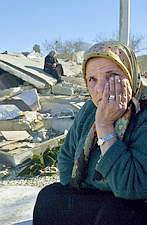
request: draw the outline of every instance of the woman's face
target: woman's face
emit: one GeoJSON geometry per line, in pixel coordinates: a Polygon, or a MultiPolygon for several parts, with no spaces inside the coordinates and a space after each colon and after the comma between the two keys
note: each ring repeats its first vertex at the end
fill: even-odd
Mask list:
{"type": "MultiPolygon", "coordinates": [[[[115,76],[119,76],[121,82],[122,79],[127,79],[129,94],[130,97],[128,99],[129,102],[132,95],[132,90],[130,84],[128,80],[125,76],[122,70],[115,63],[108,59],[102,58],[94,58],[89,60],[86,66],[86,80],[88,89],[94,103],[97,107],[102,98],[102,97],[105,85],[110,82],[111,78],[115,76]]],[[[115,82],[114,84],[114,90],[115,88],[115,82]]]]}

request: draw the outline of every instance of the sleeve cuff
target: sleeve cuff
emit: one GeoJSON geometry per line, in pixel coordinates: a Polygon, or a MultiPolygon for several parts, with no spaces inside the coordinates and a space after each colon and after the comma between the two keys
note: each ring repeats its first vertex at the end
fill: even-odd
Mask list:
{"type": "Polygon", "coordinates": [[[96,165],[96,170],[102,174],[104,178],[105,177],[107,176],[107,175],[111,170],[116,161],[118,161],[118,160],[121,156],[127,152],[127,148],[125,143],[120,140],[117,140],[108,150],[103,156],[101,156],[96,165]]]}

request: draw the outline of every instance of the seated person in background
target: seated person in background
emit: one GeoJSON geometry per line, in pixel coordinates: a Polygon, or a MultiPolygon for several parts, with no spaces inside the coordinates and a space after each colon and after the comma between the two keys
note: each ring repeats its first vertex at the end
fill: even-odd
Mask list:
{"type": "Polygon", "coordinates": [[[70,225],[147,225],[147,125],[147,105],[145,100],[142,100],[143,95],[137,62],[134,52],[128,47],[121,43],[116,41],[99,43],[93,46],[85,53],[83,65],[83,73],[85,81],[91,97],[80,110],[73,124],[66,137],[63,145],[58,156],[58,164],[60,179],[60,183],[55,183],[47,186],[42,189],[39,194],[34,208],[33,221],[34,225],[50,224],[55,225],[63,224],[70,225]]]}
{"type": "Polygon", "coordinates": [[[58,63],[57,56],[56,58],[56,53],[55,51],[51,51],[45,58],[44,67],[44,71],[49,74],[53,76],[56,80],[57,79],[58,82],[61,82],[61,76],[65,75],[64,74],[62,65],[58,63]]]}

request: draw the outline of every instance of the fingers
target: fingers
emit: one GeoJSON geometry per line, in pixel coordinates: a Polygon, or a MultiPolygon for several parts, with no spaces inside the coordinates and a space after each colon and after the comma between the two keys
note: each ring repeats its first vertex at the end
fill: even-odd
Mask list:
{"type": "Polygon", "coordinates": [[[122,88],[121,81],[121,80],[119,76],[115,76],[115,87],[116,97],[116,101],[119,105],[121,102],[122,88]]]}
{"type": "Polygon", "coordinates": [[[108,81],[105,85],[103,94],[102,99],[103,97],[104,104],[107,103],[108,103],[109,93],[109,85],[108,81]]]}
{"type": "Polygon", "coordinates": [[[123,79],[122,82],[122,93],[121,102],[124,107],[127,108],[128,100],[128,96],[127,93],[128,95],[127,90],[128,90],[127,83],[127,79],[123,79]]]}
{"type": "Polygon", "coordinates": [[[109,102],[110,100],[114,102],[115,100],[118,105],[120,104],[125,107],[127,107],[128,99],[129,95],[128,97],[128,81],[127,79],[123,79],[118,75],[117,75],[110,77],[109,81],[110,85],[110,87],[109,96],[110,94],[109,102]],[[112,96],[115,96],[115,98],[112,98],[112,96]]]}
{"type": "Polygon", "coordinates": [[[121,86],[121,80],[119,75],[114,75],[110,77],[109,80],[110,87],[109,94],[109,102],[114,102],[114,101],[118,104],[120,104],[121,100],[122,89],[121,86]]]}
{"type": "Polygon", "coordinates": [[[131,100],[132,94],[132,90],[129,84],[127,79],[125,78],[122,79],[122,77],[118,75],[112,75],[109,79],[104,88],[103,97],[104,103],[115,103],[122,106],[122,108],[127,108],[127,105],[130,100],[131,100]]]}

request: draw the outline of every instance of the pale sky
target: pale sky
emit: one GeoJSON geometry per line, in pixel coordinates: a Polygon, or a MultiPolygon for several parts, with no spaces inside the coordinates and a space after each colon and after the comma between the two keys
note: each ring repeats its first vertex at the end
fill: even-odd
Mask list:
{"type": "MultiPolygon", "coordinates": [[[[61,38],[61,40],[75,40],[80,39],[86,42],[93,42],[98,36],[107,39],[117,37],[119,32],[119,0],[27,0],[23,1],[17,0],[6,0],[1,2],[0,7],[0,53],[6,50],[9,52],[31,51],[34,44],[39,44],[42,48],[42,44],[45,40],[52,41],[61,38]]],[[[147,0],[131,0],[131,34],[138,37],[143,36],[144,38],[142,42],[141,48],[147,48],[147,0]]]]}

